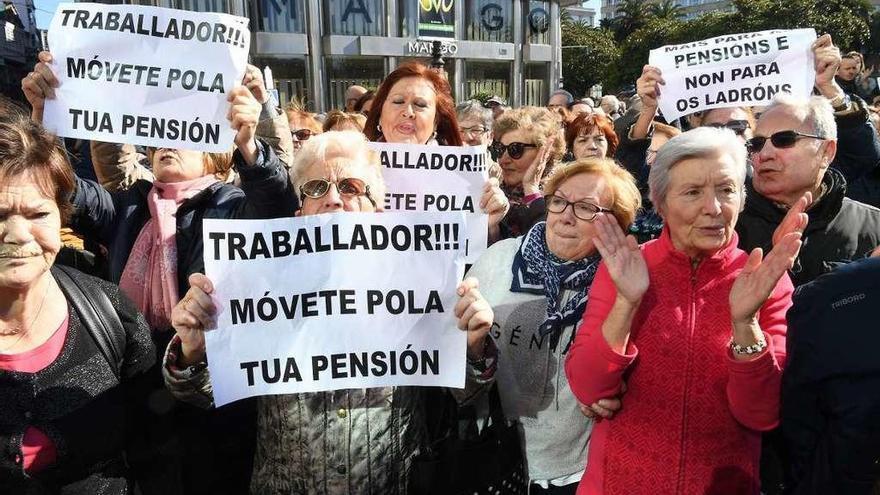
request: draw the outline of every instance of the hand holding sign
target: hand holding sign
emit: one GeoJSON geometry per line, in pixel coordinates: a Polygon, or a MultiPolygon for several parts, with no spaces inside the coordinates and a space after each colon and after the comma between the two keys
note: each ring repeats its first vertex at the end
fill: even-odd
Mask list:
{"type": "Polygon", "coordinates": [[[269,101],[270,94],[266,88],[261,71],[256,67],[248,63],[242,84],[248,88],[259,103],[264,104],[269,101]]]}
{"type": "Polygon", "coordinates": [[[457,291],[459,299],[453,311],[458,320],[458,328],[468,332],[467,336],[468,354],[472,359],[481,359],[485,340],[494,320],[494,312],[489,304],[478,290],[479,282],[475,277],[468,277],[458,284],[457,291]]]}
{"type": "Polygon", "coordinates": [[[58,87],[59,83],[57,79],[49,66],[53,62],[53,58],[50,52],[46,51],[41,51],[38,56],[38,63],[34,66],[34,71],[29,73],[22,81],[22,90],[26,97],[32,108],[32,119],[38,122],[42,121],[43,112],[45,100],[55,98],[54,88],[58,87]]]}
{"type": "Polygon", "coordinates": [[[839,48],[833,45],[832,39],[829,34],[825,34],[816,39],[811,48],[814,52],[816,76],[815,86],[820,93],[827,98],[832,99],[844,93],[835,80],[835,76],[842,60],[839,48]]]}
{"type": "Polygon", "coordinates": [[[181,354],[178,358],[178,366],[187,367],[204,359],[205,355],[205,346],[204,329],[215,327],[217,308],[211,297],[214,290],[212,282],[203,274],[195,273],[189,276],[190,288],[184,297],[172,310],[172,325],[181,341],[181,354]]]}
{"type": "Polygon", "coordinates": [[[650,110],[655,113],[658,106],[658,99],[661,93],[660,86],[665,84],[660,69],[646,64],[643,68],[642,74],[636,82],[637,91],[642,103],[643,112],[650,110]]]}
{"type": "Polygon", "coordinates": [[[256,162],[257,154],[257,148],[255,140],[256,130],[262,108],[258,101],[254,98],[249,89],[243,86],[237,86],[230,91],[228,98],[230,105],[227,118],[230,122],[231,127],[237,131],[234,141],[248,164],[252,165],[256,162]]]}

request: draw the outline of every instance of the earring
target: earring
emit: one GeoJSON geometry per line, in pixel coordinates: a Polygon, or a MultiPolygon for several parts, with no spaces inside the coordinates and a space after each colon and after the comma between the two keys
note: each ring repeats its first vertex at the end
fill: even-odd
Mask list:
{"type": "Polygon", "coordinates": [[[437,130],[435,129],[432,135],[432,140],[436,140],[437,136],[437,130]]]}
{"type": "Polygon", "coordinates": [[[377,130],[381,135],[382,131],[381,124],[377,124],[376,127],[377,130]]]}

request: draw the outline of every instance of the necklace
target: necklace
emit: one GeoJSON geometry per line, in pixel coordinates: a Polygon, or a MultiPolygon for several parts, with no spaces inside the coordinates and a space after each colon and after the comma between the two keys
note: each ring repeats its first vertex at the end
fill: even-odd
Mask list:
{"type": "Polygon", "coordinates": [[[19,332],[18,338],[10,345],[2,349],[0,349],[0,353],[5,353],[16,346],[29,332],[40,315],[41,313],[51,285],[53,280],[50,277],[50,280],[47,284],[47,286],[37,312],[32,319],[30,323],[24,330],[19,332]]]}

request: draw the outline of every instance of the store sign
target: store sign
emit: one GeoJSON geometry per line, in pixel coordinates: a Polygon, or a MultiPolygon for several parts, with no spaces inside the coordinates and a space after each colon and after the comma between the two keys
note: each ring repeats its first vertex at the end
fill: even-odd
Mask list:
{"type": "Polygon", "coordinates": [[[353,14],[362,14],[366,23],[373,23],[368,9],[363,0],[348,0],[342,18],[342,22],[348,22],[348,18],[353,14]]]}
{"type": "MultiPolygon", "coordinates": [[[[407,54],[412,55],[418,55],[431,56],[433,51],[433,40],[416,40],[407,43],[407,54]]],[[[452,42],[443,42],[441,45],[440,56],[455,56],[458,51],[458,46],[452,42]]]]}
{"type": "Polygon", "coordinates": [[[550,25],[550,15],[544,8],[536,7],[529,12],[528,19],[528,25],[533,33],[542,34],[548,32],[550,25]]]}
{"type": "Polygon", "coordinates": [[[455,39],[455,0],[419,0],[419,12],[418,35],[421,38],[444,39],[442,40],[455,39]]]}
{"type": "MultiPolygon", "coordinates": [[[[496,3],[489,3],[480,8],[480,23],[484,30],[491,32],[498,31],[504,29],[504,7],[496,3]]],[[[528,13],[527,20],[530,29],[533,33],[542,34],[549,30],[550,22],[550,16],[546,9],[539,7],[535,7],[528,13]]]]}

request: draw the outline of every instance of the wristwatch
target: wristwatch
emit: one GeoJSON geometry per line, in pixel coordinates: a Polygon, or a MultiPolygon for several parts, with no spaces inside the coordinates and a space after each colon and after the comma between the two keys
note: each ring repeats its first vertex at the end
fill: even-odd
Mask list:
{"type": "Polygon", "coordinates": [[[751,355],[758,354],[764,351],[767,347],[767,342],[763,337],[754,344],[747,346],[741,346],[731,339],[730,346],[733,353],[739,355],[751,355]]]}

